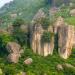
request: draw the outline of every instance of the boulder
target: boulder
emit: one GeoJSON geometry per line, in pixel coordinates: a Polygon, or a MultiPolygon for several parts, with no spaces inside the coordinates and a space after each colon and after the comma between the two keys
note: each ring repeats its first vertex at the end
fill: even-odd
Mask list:
{"type": "Polygon", "coordinates": [[[63,64],[64,67],[71,68],[75,69],[75,66],[74,66],[70,64],[67,63],[63,64]]]}
{"type": "Polygon", "coordinates": [[[8,44],[7,42],[6,49],[7,49],[9,53],[19,53],[21,49],[21,47],[18,43],[14,42],[9,42],[8,44]]]}
{"type": "Polygon", "coordinates": [[[60,64],[59,63],[56,67],[58,71],[62,71],[63,70],[63,66],[60,64]]]}
{"type": "Polygon", "coordinates": [[[58,50],[59,54],[62,58],[66,59],[71,55],[72,51],[73,44],[74,38],[74,33],[75,29],[74,31],[74,26],[70,25],[63,25],[59,27],[58,30],[58,50]]]}
{"type": "Polygon", "coordinates": [[[9,62],[16,63],[18,62],[20,55],[21,54],[12,53],[10,54],[9,54],[7,58],[9,62]]]}
{"type": "Polygon", "coordinates": [[[24,61],[24,62],[26,65],[30,65],[33,61],[33,59],[31,58],[29,58],[24,61]]]}
{"type": "Polygon", "coordinates": [[[21,47],[18,43],[14,42],[9,42],[8,44],[7,42],[6,49],[8,50],[9,54],[7,58],[8,61],[13,63],[17,63],[19,61],[19,57],[20,58],[22,53],[24,52],[22,48],[21,50],[21,47]]]}

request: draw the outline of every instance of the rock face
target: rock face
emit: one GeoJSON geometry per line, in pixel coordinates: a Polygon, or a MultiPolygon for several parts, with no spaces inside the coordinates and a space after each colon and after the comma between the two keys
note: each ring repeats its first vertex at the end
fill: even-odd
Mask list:
{"type": "Polygon", "coordinates": [[[9,53],[8,57],[7,58],[9,62],[17,63],[19,59],[19,58],[21,55],[22,50],[20,45],[15,42],[9,42],[6,47],[9,53]]]}
{"type": "Polygon", "coordinates": [[[41,10],[39,10],[39,11],[34,18],[32,22],[34,23],[32,23],[31,34],[31,46],[33,50],[33,52],[43,56],[46,56],[50,54],[52,55],[53,54],[54,44],[57,39],[54,39],[57,35],[58,39],[58,52],[61,57],[65,59],[67,59],[71,54],[73,46],[75,46],[75,41],[74,43],[75,39],[75,33],[74,26],[70,25],[67,25],[64,21],[64,20],[61,16],[57,18],[57,19],[53,26],[48,27],[47,31],[52,32],[54,32],[55,35],[56,36],[51,39],[51,42],[46,43],[48,42],[42,44],[41,42],[42,34],[43,34],[45,30],[43,29],[42,25],[37,22],[36,24],[35,21],[43,17],[45,17],[44,14],[45,13],[41,10]],[[41,15],[38,17],[36,16],[41,15]]]}
{"type": "MultiPolygon", "coordinates": [[[[31,47],[32,47],[34,53],[36,53],[43,56],[46,56],[50,54],[52,55],[53,54],[53,49],[54,49],[54,38],[52,38],[51,42],[48,43],[43,43],[42,45],[41,40],[42,38],[41,38],[44,31],[46,31],[42,28],[42,25],[38,23],[37,24],[33,23],[33,25],[31,29],[31,47]]],[[[33,19],[33,22],[35,22],[35,20],[39,19],[39,18],[42,18],[45,17],[44,12],[42,10],[39,10],[39,12],[36,15],[40,15],[39,18],[35,16],[35,19],[33,19]],[[41,11],[41,12],[40,11],[41,11]]],[[[51,27],[51,26],[47,29],[47,31],[53,32],[53,27],[51,27]]]]}
{"type": "Polygon", "coordinates": [[[58,32],[58,43],[59,47],[58,45],[58,51],[61,57],[65,59],[67,59],[71,54],[73,45],[74,37],[74,26],[70,25],[63,25],[59,27],[58,32]]]}

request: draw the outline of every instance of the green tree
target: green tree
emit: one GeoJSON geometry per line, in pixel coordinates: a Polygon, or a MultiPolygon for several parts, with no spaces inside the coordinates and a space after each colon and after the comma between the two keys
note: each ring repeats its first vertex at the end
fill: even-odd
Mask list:
{"type": "Polygon", "coordinates": [[[25,24],[23,19],[16,19],[13,23],[13,28],[14,28],[13,32],[13,36],[16,40],[17,38],[18,43],[20,43],[22,45],[26,44],[27,46],[27,41],[28,37],[27,39],[28,33],[27,32],[23,32],[20,27],[22,27],[20,26],[25,24]]]}

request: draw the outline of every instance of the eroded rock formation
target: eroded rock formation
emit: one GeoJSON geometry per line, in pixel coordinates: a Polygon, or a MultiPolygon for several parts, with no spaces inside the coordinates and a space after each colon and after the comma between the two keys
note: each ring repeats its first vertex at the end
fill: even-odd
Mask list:
{"type": "MultiPolygon", "coordinates": [[[[75,47],[75,31],[74,26],[70,25],[67,25],[64,21],[64,20],[61,16],[57,18],[56,22],[51,26],[47,26],[49,27],[45,30],[42,25],[38,20],[42,19],[40,18],[45,18],[46,16],[44,12],[42,10],[41,8],[36,15],[34,17],[32,21],[32,26],[31,24],[29,29],[28,31],[28,26],[23,25],[19,28],[24,32],[25,30],[25,32],[29,32],[29,30],[31,34],[30,35],[30,41],[33,52],[43,56],[48,56],[49,54],[52,55],[53,53],[55,43],[56,40],[59,42],[56,42],[58,45],[58,52],[61,57],[65,59],[66,59],[70,56],[72,52],[72,48],[75,47]],[[55,37],[54,35],[51,39],[50,37],[50,41],[46,42],[42,42],[41,40],[43,39],[42,36],[44,32],[47,32],[54,33],[55,37]],[[56,37],[56,36],[57,33],[58,39],[53,39],[56,37]]],[[[10,54],[8,56],[8,60],[11,62],[17,63],[19,59],[21,53],[23,53],[23,51],[22,51],[20,46],[16,43],[12,42],[11,42],[7,44],[7,49],[10,54]]],[[[10,31],[12,32],[12,30],[10,27],[10,31]]]]}
{"type": "Polygon", "coordinates": [[[59,27],[58,32],[58,46],[59,44],[58,49],[59,54],[62,58],[67,59],[71,54],[73,45],[74,37],[74,26],[70,25],[63,25],[59,27]]]}
{"type": "Polygon", "coordinates": [[[54,41],[57,40],[58,41],[57,45],[58,43],[58,52],[61,57],[65,59],[66,59],[71,55],[73,46],[75,45],[75,41],[74,43],[75,38],[73,37],[75,37],[75,33],[74,26],[72,25],[67,25],[67,23],[65,23],[63,18],[61,16],[57,18],[57,19],[53,26],[49,26],[47,30],[44,30],[42,26],[39,22],[36,23],[35,21],[43,17],[45,17],[44,14],[45,13],[41,10],[39,10],[39,12],[35,15],[41,15],[37,17],[38,16],[35,16],[32,22],[34,23],[32,23],[31,34],[31,46],[33,50],[33,52],[43,56],[48,56],[50,53],[52,56],[54,47],[54,41]],[[56,35],[57,33],[58,39],[54,39],[54,38],[53,36],[50,42],[47,42],[41,43],[42,35],[44,32],[44,31],[48,31],[54,33],[56,35]]]}
{"type": "Polygon", "coordinates": [[[15,42],[9,42],[6,47],[7,51],[8,49],[9,54],[7,58],[9,62],[17,63],[19,59],[19,57],[20,57],[23,50],[22,50],[20,45],[15,42]]]}
{"type": "MultiPolygon", "coordinates": [[[[44,43],[41,42],[42,36],[44,31],[41,25],[34,25],[33,28],[32,36],[31,39],[32,37],[31,41],[31,45],[34,53],[38,53],[39,55],[48,56],[46,55],[51,54],[52,55],[53,54],[54,44],[54,38],[52,38],[50,42],[46,43],[48,42],[44,43]]],[[[52,28],[50,26],[49,31],[52,31],[50,29],[52,28]]],[[[53,29],[52,30],[53,32],[53,29]]]]}
{"type": "MultiPolygon", "coordinates": [[[[43,43],[41,41],[43,33],[45,31],[40,23],[35,23],[35,20],[39,19],[39,18],[42,18],[45,17],[44,12],[42,10],[39,10],[39,12],[36,15],[40,15],[37,17],[35,16],[35,19],[32,22],[34,22],[32,28],[31,28],[31,47],[32,47],[34,53],[36,53],[43,56],[46,56],[50,54],[52,55],[53,54],[53,49],[54,49],[54,38],[52,37],[52,40],[50,42],[47,43],[47,42],[46,43],[43,43]],[[38,17],[40,17],[38,18],[38,17]],[[41,12],[40,12],[41,11],[41,12]]],[[[50,32],[53,32],[53,27],[50,26],[50,27],[46,30],[50,32]]]]}

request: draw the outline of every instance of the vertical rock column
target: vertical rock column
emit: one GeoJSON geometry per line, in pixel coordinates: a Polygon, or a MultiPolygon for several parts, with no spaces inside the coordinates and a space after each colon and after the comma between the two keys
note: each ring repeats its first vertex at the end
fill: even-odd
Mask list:
{"type": "MultiPolygon", "coordinates": [[[[52,55],[53,54],[54,44],[54,38],[53,36],[50,42],[42,42],[44,43],[41,42],[43,33],[45,30],[44,31],[41,25],[33,25],[32,31],[30,32],[32,32],[31,37],[31,45],[33,52],[43,56],[48,56],[50,53],[52,55]]],[[[53,27],[49,27],[48,31],[50,32],[53,32],[53,27]],[[52,31],[51,30],[52,28],[52,31]]]]}
{"type": "MultiPolygon", "coordinates": [[[[50,53],[52,55],[53,54],[54,44],[54,38],[52,38],[50,42],[46,43],[48,42],[45,43],[44,41],[43,43],[41,42],[42,38],[42,36],[45,31],[43,28],[41,24],[37,22],[36,21],[42,18],[46,17],[46,16],[42,10],[40,9],[36,15],[34,17],[32,22],[31,31],[31,45],[33,52],[43,56],[48,56],[50,53]]],[[[53,32],[53,27],[48,27],[48,29],[46,31],[51,32],[53,32]]]]}
{"type": "Polygon", "coordinates": [[[62,58],[67,59],[71,54],[73,45],[74,35],[74,26],[70,25],[63,25],[59,27],[58,30],[58,50],[59,54],[62,58]]]}
{"type": "Polygon", "coordinates": [[[31,46],[33,50],[33,52],[39,54],[39,55],[42,54],[41,47],[41,36],[43,32],[43,28],[42,30],[41,25],[35,25],[32,27],[31,36],[31,46]]]}

